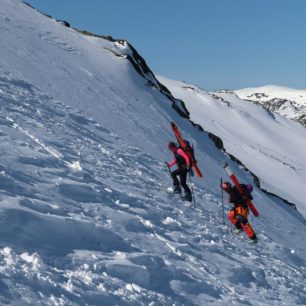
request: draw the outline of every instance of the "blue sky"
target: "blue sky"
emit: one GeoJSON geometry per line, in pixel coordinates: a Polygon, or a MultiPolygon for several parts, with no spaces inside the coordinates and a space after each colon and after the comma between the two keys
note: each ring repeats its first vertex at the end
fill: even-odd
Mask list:
{"type": "Polygon", "coordinates": [[[143,56],[154,73],[178,80],[184,80],[208,90],[223,88],[229,88],[234,89],[272,84],[306,89],[306,0],[300,0],[176,0],[115,0],[25,0],[30,4],[57,19],[67,20],[74,27],[104,35],[127,39],[143,56]]]}

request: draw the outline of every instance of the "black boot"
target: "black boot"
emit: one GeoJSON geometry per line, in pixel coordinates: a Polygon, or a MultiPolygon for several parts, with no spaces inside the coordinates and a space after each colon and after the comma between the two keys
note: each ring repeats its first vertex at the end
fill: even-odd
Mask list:
{"type": "Polygon", "coordinates": [[[181,187],[179,186],[174,186],[173,193],[176,194],[181,194],[181,187]]]}
{"type": "Polygon", "coordinates": [[[189,202],[192,202],[192,196],[191,192],[186,192],[183,197],[183,199],[189,202]]]}
{"type": "Polygon", "coordinates": [[[249,242],[252,243],[257,243],[258,241],[258,239],[255,233],[254,234],[250,239],[249,242]]]}

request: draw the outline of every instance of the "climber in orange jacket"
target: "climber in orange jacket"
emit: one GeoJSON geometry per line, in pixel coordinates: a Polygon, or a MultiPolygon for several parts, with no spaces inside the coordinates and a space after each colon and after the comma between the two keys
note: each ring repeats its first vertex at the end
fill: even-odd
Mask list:
{"type": "Polygon", "coordinates": [[[252,199],[250,188],[253,186],[242,184],[240,185],[245,194],[243,195],[240,193],[236,186],[232,186],[230,182],[224,182],[221,186],[222,189],[228,193],[229,197],[229,203],[233,203],[234,207],[230,210],[227,216],[229,220],[235,227],[235,233],[239,233],[243,230],[251,240],[253,242],[257,242],[257,237],[253,229],[248,220],[248,214],[249,210],[246,202],[246,198],[252,199]]]}

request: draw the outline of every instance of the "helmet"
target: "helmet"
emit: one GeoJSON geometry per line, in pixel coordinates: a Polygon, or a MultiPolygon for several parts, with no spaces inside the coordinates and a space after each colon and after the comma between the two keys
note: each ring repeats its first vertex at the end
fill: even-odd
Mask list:
{"type": "Polygon", "coordinates": [[[231,184],[228,182],[224,182],[223,184],[222,182],[221,188],[226,191],[230,188],[231,188],[231,184]]]}
{"type": "Polygon", "coordinates": [[[252,193],[253,189],[253,186],[251,184],[247,184],[246,186],[249,193],[252,193]]]}
{"type": "Polygon", "coordinates": [[[168,145],[168,147],[170,150],[176,148],[177,147],[175,143],[173,142],[169,142],[168,145]]]}

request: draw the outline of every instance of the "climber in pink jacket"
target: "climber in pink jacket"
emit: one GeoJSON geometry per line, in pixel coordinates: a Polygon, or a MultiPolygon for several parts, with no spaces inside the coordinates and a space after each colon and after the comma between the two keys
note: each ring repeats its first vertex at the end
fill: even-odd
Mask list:
{"type": "Polygon", "coordinates": [[[177,164],[177,169],[173,171],[171,171],[171,176],[173,180],[174,192],[175,193],[181,194],[181,187],[183,187],[185,193],[184,195],[184,199],[188,201],[192,201],[192,198],[191,191],[186,182],[187,174],[188,171],[190,170],[191,164],[190,158],[188,156],[181,148],[177,147],[175,143],[171,142],[169,142],[168,147],[170,151],[174,154],[174,160],[166,165],[170,168],[176,164],[177,164]],[[178,180],[177,176],[179,176],[180,180],[178,180]]]}

